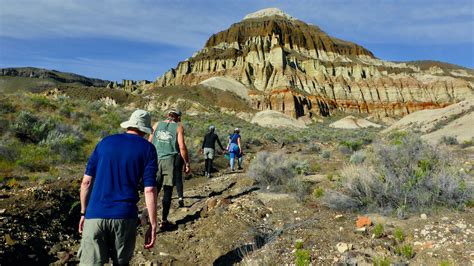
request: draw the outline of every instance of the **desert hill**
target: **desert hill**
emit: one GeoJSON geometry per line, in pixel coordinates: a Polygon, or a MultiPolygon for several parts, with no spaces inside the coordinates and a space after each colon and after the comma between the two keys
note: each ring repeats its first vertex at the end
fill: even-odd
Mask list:
{"type": "Polygon", "coordinates": [[[75,84],[85,86],[105,87],[110,81],[92,78],[90,78],[72,73],[61,72],[56,70],[52,70],[30,67],[21,67],[19,68],[6,68],[0,69],[0,79],[2,87],[8,87],[21,85],[22,80],[23,81],[31,86],[35,85],[46,86],[50,86],[62,84],[75,84]]]}
{"type": "Polygon", "coordinates": [[[438,108],[460,101],[473,94],[474,88],[474,70],[434,61],[395,62],[386,61],[376,58],[370,51],[359,45],[332,37],[319,28],[294,18],[277,9],[265,9],[246,16],[243,20],[232,25],[227,29],[211,36],[206,43],[204,48],[198,51],[191,57],[181,62],[175,67],[156,79],[152,88],[174,85],[195,85],[212,77],[224,77],[233,79],[248,87],[253,107],[258,110],[276,110],[296,118],[303,116],[326,116],[337,110],[354,113],[368,113],[380,117],[400,117],[418,110],[438,108]]]}

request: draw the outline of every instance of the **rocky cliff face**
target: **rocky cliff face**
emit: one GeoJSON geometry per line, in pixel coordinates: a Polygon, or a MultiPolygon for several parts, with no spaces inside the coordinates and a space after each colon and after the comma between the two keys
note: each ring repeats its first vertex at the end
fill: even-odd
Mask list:
{"type": "Polygon", "coordinates": [[[261,11],[248,15],[244,20],[233,25],[228,29],[211,36],[204,48],[157,79],[153,85],[160,87],[174,85],[194,85],[215,76],[223,76],[237,80],[253,91],[250,95],[253,100],[253,108],[260,110],[277,110],[295,117],[321,115],[328,115],[335,109],[351,112],[371,113],[380,116],[402,116],[421,109],[442,107],[461,100],[474,93],[474,71],[436,62],[420,62],[398,63],[385,61],[375,58],[371,52],[359,45],[331,37],[316,26],[307,24],[291,17],[278,10],[273,9],[261,11]]]}

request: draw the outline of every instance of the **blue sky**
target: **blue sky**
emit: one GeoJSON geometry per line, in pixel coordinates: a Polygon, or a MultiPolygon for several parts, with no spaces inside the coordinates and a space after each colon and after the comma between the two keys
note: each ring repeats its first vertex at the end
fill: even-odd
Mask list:
{"type": "Polygon", "coordinates": [[[135,0],[0,0],[0,67],[32,66],[71,72],[87,76],[111,80],[132,79],[138,80],[143,79],[152,80],[191,55],[202,47],[211,34],[224,30],[232,24],[241,20],[247,14],[267,7],[277,7],[292,16],[308,23],[315,24],[332,36],[360,44],[370,50],[378,57],[385,60],[403,61],[429,59],[438,60],[474,68],[474,1],[470,0],[352,0],[295,0],[285,1],[241,0],[165,1],[135,0]]]}

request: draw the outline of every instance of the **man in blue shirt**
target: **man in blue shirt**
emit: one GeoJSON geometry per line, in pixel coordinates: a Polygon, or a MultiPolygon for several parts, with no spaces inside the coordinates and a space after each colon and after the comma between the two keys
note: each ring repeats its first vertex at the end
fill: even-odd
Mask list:
{"type": "Polygon", "coordinates": [[[152,248],[155,242],[157,225],[156,218],[157,188],[155,179],[157,170],[157,154],[154,146],[143,137],[151,132],[151,121],[150,116],[146,111],[136,110],[127,121],[122,123],[121,127],[127,129],[126,133],[112,135],[105,138],[98,143],[88,162],[81,186],[80,196],[81,204],[81,219],[79,225],[79,231],[82,235],[81,247],[78,254],[81,264],[106,264],[110,257],[114,264],[125,265],[131,260],[135,247],[138,212],[137,204],[139,200],[138,188],[141,181],[143,181],[146,205],[150,222],[150,227],[145,238],[144,248],[152,248]]]}

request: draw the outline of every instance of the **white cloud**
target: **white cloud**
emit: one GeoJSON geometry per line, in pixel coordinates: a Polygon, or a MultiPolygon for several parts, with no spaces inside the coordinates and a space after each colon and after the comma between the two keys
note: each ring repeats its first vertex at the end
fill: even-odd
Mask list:
{"type": "Polygon", "coordinates": [[[277,6],[296,18],[318,25],[329,34],[345,38],[351,41],[370,43],[406,43],[437,44],[474,42],[474,14],[473,1],[469,0],[448,1],[368,0],[353,1],[343,0],[266,1],[262,0],[224,1],[211,0],[205,1],[97,0],[0,0],[0,36],[24,39],[73,37],[106,37],[157,43],[162,43],[199,49],[210,35],[226,28],[249,13],[265,7],[277,6]]]}

